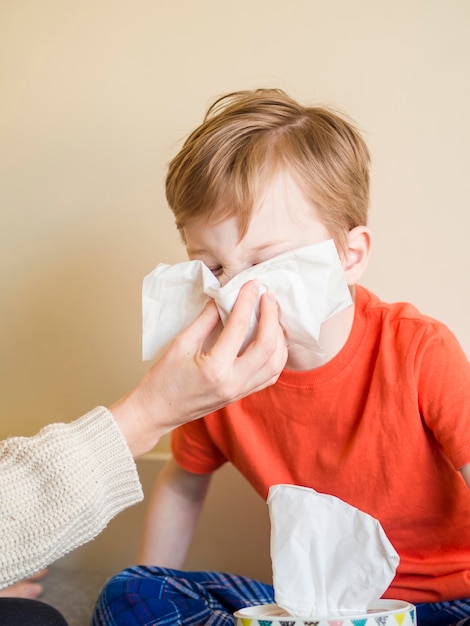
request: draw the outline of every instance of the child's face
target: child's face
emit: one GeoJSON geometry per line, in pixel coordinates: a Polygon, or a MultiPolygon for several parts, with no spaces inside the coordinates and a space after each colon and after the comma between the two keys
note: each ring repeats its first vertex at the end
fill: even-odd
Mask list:
{"type": "Polygon", "coordinates": [[[239,242],[239,233],[237,221],[235,217],[216,222],[208,222],[203,218],[198,218],[191,221],[183,228],[189,259],[200,259],[214,272],[222,286],[237,274],[251,266],[290,250],[314,243],[318,243],[332,237],[319,218],[314,206],[306,200],[296,183],[287,173],[282,172],[272,180],[267,189],[258,199],[246,235],[239,242]]]}

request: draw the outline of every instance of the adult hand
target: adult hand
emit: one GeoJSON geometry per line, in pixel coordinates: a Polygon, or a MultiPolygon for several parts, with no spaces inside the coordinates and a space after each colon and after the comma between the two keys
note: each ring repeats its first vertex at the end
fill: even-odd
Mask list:
{"type": "Polygon", "coordinates": [[[268,292],[261,297],[258,330],[255,338],[240,355],[240,351],[248,331],[251,315],[258,296],[259,283],[250,281],[241,290],[233,311],[213,347],[206,353],[203,348],[205,341],[220,321],[216,306],[212,301],[196,320],[173,341],[163,355],[159,357],[133,391],[110,408],[122,430],[135,457],[152,449],[160,437],[181,424],[195,419],[274,383],[277,379],[287,359],[287,346],[279,321],[277,304],[273,295],[268,292]]]}
{"type": "Polygon", "coordinates": [[[43,592],[43,587],[39,581],[46,576],[48,570],[44,569],[6,588],[0,589],[0,597],[35,599],[39,598],[43,592]]]}

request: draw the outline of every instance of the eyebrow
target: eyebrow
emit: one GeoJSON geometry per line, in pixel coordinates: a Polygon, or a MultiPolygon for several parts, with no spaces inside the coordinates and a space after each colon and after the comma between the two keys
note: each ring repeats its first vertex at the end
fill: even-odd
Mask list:
{"type": "MultiPolygon", "coordinates": [[[[261,245],[255,247],[250,249],[249,251],[251,254],[260,252],[268,248],[284,242],[286,240],[280,239],[276,240],[273,240],[261,245]]],[[[202,248],[198,249],[192,248],[187,248],[187,253],[194,255],[207,254],[215,257],[216,255],[214,252],[207,248],[202,248]]]]}

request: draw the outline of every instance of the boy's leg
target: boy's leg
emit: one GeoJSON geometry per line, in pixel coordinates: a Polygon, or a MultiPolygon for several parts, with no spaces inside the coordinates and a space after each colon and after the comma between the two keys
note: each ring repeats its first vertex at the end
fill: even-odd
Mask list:
{"type": "Polygon", "coordinates": [[[416,605],[417,621],[417,626],[452,626],[458,624],[461,626],[470,626],[470,599],[462,599],[450,601],[434,603],[424,603],[416,605]]]}
{"type": "Polygon", "coordinates": [[[36,626],[68,626],[65,618],[53,607],[40,601],[28,599],[4,597],[0,599],[0,624],[3,626],[17,626],[21,625],[36,626]]]}
{"type": "Polygon", "coordinates": [[[206,572],[185,572],[165,568],[136,566],[127,569],[111,579],[105,586],[96,605],[92,622],[93,626],[144,626],[148,624],[163,626],[201,626],[205,624],[212,626],[233,626],[233,612],[242,607],[273,602],[273,590],[271,586],[247,578],[224,573],[206,572]]]}

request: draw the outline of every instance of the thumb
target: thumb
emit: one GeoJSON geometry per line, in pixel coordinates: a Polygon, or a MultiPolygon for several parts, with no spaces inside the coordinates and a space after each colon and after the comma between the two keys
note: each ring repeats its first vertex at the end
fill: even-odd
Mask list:
{"type": "Polygon", "coordinates": [[[203,343],[217,326],[220,320],[220,318],[218,310],[214,300],[211,298],[202,311],[194,321],[184,330],[182,334],[186,340],[190,340],[199,345],[203,343]]]}

